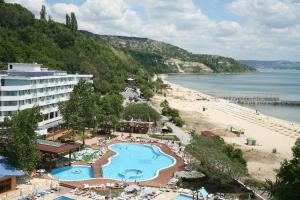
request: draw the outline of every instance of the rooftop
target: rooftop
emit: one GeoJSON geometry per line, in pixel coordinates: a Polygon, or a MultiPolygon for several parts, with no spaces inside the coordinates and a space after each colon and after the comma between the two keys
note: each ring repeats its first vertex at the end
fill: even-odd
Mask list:
{"type": "Polygon", "coordinates": [[[68,74],[65,71],[51,70],[46,69],[48,68],[44,68],[40,67],[42,66],[41,64],[33,63],[34,64],[26,63],[8,63],[8,65],[7,70],[4,70],[0,71],[0,75],[12,76],[31,77],[51,76],[64,75],[68,74]]]}
{"type": "Polygon", "coordinates": [[[6,176],[21,176],[25,175],[23,171],[21,170],[19,170],[13,166],[8,163],[7,158],[6,158],[2,156],[0,156],[0,179],[6,176]]]}
{"type": "Polygon", "coordinates": [[[80,147],[82,145],[78,143],[69,144],[71,143],[64,143],[56,142],[45,140],[39,140],[41,139],[37,140],[37,149],[40,151],[50,153],[56,153],[56,154],[60,153],[64,153],[69,151],[74,150],[80,147]]]}

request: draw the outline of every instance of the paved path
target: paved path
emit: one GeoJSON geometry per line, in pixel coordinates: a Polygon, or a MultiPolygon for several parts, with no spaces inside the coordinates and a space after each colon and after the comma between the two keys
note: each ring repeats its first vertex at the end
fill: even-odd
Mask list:
{"type": "MultiPolygon", "coordinates": [[[[171,122],[166,122],[167,126],[170,126],[172,128],[173,132],[173,134],[174,134],[180,139],[181,143],[185,145],[190,143],[191,137],[189,134],[185,133],[182,129],[171,122]]],[[[161,111],[154,106],[150,103],[148,101],[148,105],[152,107],[154,109],[159,113],[161,114],[161,111]]],[[[162,121],[169,121],[169,118],[165,116],[162,115],[162,121]]]]}
{"type": "Polygon", "coordinates": [[[170,126],[172,129],[174,134],[180,139],[181,143],[185,145],[190,143],[191,137],[190,135],[186,133],[179,127],[175,125],[171,122],[167,122],[167,126],[170,126]]]}

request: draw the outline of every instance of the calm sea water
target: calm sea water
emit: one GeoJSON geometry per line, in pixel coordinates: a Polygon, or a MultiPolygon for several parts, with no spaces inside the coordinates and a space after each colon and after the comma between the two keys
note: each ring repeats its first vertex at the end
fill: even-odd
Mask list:
{"type": "MultiPolygon", "coordinates": [[[[220,97],[226,96],[227,97],[277,97],[284,100],[300,100],[300,70],[262,70],[254,73],[236,74],[224,74],[202,75],[168,75],[167,80],[173,83],[178,84],[193,89],[198,90],[207,94],[220,97]]],[[[300,123],[300,107],[267,105],[246,106],[256,109],[265,114],[279,118],[300,123]]]]}

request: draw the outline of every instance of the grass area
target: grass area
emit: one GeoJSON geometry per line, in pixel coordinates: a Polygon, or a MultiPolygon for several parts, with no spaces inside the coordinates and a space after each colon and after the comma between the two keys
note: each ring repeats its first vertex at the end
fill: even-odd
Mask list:
{"type": "MultiPolygon", "coordinates": [[[[112,198],[119,197],[123,191],[123,189],[112,189],[111,192],[111,196],[112,198]]],[[[104,191],[100,191],[97,193],[103,196],[110,196],[110,190],[106,190],[104,191]]]]}
{"type": "Polygon", "coordinates": [[[166,140],[179,141],[179,138],[175,135],[164,135],[152,134],[148,136],[150,136],[150,137],[163,140],[166,140]]]}
{"type": "Polygon", "coordinates": [[[95,151],[93,154],[89,155],[87,155],[83,156],[82,161],[84,162],[88,162],[92,160],[94,157],[95,159],[95,157],[98,152],[99,151],[95,151]]]}

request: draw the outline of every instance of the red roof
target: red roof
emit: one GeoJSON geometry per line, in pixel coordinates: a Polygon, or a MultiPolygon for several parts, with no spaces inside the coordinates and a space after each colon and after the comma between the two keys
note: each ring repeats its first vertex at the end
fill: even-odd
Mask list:
{"type": "Polygon", "coordinates": [[[69,151],[72,150],[79,148],[82,145],[78,143],[71,144],[65,143],[63,144],[62,145],[57,147],[58,146],[54,146],[43,144],[37,144],[37,148],[39,151],[51,153],[64,153],[69,151]]]}
{"type": "Polygon", "coordinates": [[[203,131],[202,130],[201,135],[207,137],[213,137],[217,135],[211,131],[203,131]]]}

